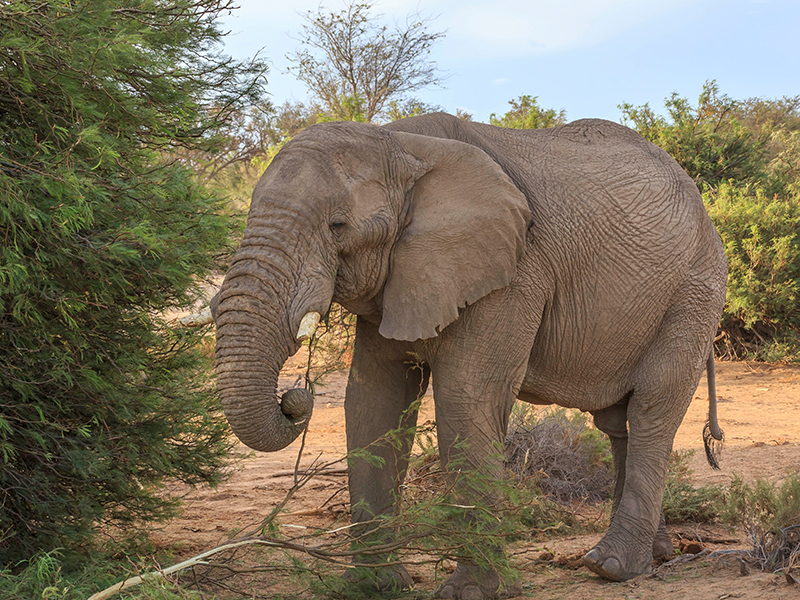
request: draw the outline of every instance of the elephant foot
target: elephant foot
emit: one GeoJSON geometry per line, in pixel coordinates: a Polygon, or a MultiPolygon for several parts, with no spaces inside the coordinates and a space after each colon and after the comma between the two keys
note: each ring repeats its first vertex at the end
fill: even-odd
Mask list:
{"type": "Polygon", "coordinates": [[[660,559],[672,557],[674,553],[674,549],[671,538],[666,529],[665,517],[662,511],[662,513],[657,531],[654,538],[652,555],[654,559],[660,559]]]}
{"type": "Polygon", "coordinates": [[[395,593],[411,589],[414,584],[412,577],[403,565],[393,565],[392,566],[360,567],[353,567],[346,570],[343,577],[349,586],[353,586],[366,595],[371,595],[383,593],[395,593]]]}
{"type": "Polygon", "coordinates": [[[671,537],[665,532],[658,531],[654,539],[652,555],[654,559],[663,559],[672,557],[674,553],[674,548],[671,537]]]}
{"type": "Polygon", "coordinates": [[[593,572],[610,581],[624,581],[650,571],[651,567],[651,557],[649,552],[641,559],[635,561],[625,560],[623,556],[610,550],[601,542],[583,557],[583,564],[593,572]]]}
{"type": "Polygon", "coordinates": [[[494,569],[488,570],[480,568],[476,566],[459,563],[455,571],[442,585],[436,592],[436,597],[443,599],[470,600],[486,600],[512,597],[521,594],[521,588],[515,584],[507,584],[501,581],[499,575],[494,569]]]}

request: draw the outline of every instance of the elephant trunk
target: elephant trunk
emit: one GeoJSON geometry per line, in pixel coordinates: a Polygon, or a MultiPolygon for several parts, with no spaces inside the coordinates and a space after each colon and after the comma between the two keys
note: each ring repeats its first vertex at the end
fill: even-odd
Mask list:
{"type": "Polygon", "coordinates": [[[233,431],[244,444],[256,450],[270,452],[285,448],[301,434],[310,419],[313,407],[313,396],[308,390],[300,388],[287,390],[279,400],[277,392],[278,376],[285,361],[298,349],[303,337],[310,336],[316,323],[312,317],[304,318],[298,332],[291,331],[297,326],[289,308],[273,294],[264,295],[263,290],[251,277],[240,277],[229,284],[227,280],[219,295],[215,313],[217,328],[217,342],[215,354],[217,381],[225,414],[233,431]],[[260,293],[252,291],[260,287],[260,293]]]}

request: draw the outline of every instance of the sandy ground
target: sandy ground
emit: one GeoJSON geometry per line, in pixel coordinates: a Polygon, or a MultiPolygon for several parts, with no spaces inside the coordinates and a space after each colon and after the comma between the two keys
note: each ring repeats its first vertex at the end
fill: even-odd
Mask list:
{"type": "MultiPolygon", "coordinates": [[[[705,376],[675,440],[674,449],[695,449],[691,464],[696,484],[725,483],[736,473],[748,481],[761,477],[777,482],[788,474],[800,472],[800,367],[778,366],[740,362],[717,362],[717,381],[720,421],[727,437],[720,471],[713,471],[704,460],[701,434],[707,411],[705,376]]],[[[583,568],[573,569],[535,561],[546,549],[565,562],[574,555],[583,555],[601,536],[597,534],[550,539],[530,546],[514,546],[525,597],[583,599],[616,598],[718,600],[737,598],[800,599],[800,585],[791,585],[781,576],[753,571],[743,576],[736,560],[697,560],[665,569],[656,577],[644,576],[626,583],[608,583],[583,568]]],[[[185,506],[180,516],[151,535],[158,548],[171,550],[178,559],[196,554],[226,540],[231,533],[259,522],[286,495],[293,477],[285,475],[296,465],[299,440],[284,450],[273,454],[253,453],[240,464],[235,474],[216,489],[175,490],[185,493],[185,506]]],[[[345,453],[343,401],[347,373],[332,374],[318,394],[300,466],[310,464],[311,460],[334,461],[345,453]]],[[[346,523],[346,476],[336,474],[318,477],[300,491],[287,507],[290,516],[282,518],[286,525],[320,525],[320,507],[325,504],[323,521],[346,523]]],[[[674,538],[690,536],[726,542],[706,544],[711,549],[748,547],[743,531],[732,532],[723,528],[688,524],[670,528],[674,538]]],[[[302,369],[302,357],[294,357],[284,369],[281,385],[290,386],[302,369]]],[[[436,586],[432,573],[414,574],[419,588],[430,593],[436,586]]],[[[432,397],[425,397],[419,423],[432,418],[432,397]]]]}

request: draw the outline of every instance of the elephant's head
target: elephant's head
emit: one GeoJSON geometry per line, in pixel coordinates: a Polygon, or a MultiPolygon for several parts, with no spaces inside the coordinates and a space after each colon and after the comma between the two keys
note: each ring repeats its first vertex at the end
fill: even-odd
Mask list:
{"type": "Polygon", "coordinates": [[[275,395],[279,370],[313,328],[306,314],[326,314],[332,301],[376,322],[383,337],[404,340],[430,338],[457,318],[459,308],[512,281],[531,215],[525,198],[495,162],[480,149],[457,141],[392,131],[360,123],[325,123],[308,128],[280,151],[255,188],[244,237],[213,306],[217,328],[216,366],[225,412],[234,431],[243,442],[254,449],[274,452],[295,440],[310,416],[313,399],[305,390],[289,390],[279,404],[275,395]]]}

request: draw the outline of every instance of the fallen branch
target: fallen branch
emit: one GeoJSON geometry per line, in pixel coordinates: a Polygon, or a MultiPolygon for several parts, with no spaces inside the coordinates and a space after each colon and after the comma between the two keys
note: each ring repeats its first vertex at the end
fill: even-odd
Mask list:
{"type": "Polygon", "coordinates": [[[342,512],[347,511],[347,503],[341,503],[332,505],[326,509],[325,507],[320,507],[313,509],[304,510],[285,513],[281,516],[286,517],[311,516],[328,516],[330,513],[335,511],[335,507],[340,507],[342,512]]]}
{"type": "Polygon", "coordinates": [[[681,555],[659,566],[651,573],[640,576],[645,579],[653,577],[659,577],[662,571],[668,568],[676,565],[695,561],[701,558],[711,559],[726,556],[731,556],[744,555],[750,558],[751,554],[749,550],[741,549],[729,549],[712,551],[707,548],[696,554],[687,554],[681,555]]]}
{"type": "Polygon", "coordinates": [[[91,596],[88,600],[105,600],[126,589],[139,585],[147,580],[156,579],[164,579],[169,575],[197,565],[206,565],[205,559],[216,554],[243,546],[247,545],[258,544],[272,546],[276,546],[280,545],[269,540],[255,539],[242,540],[219,546],[170,567],[150,572],[140,576],[136,576],[122,581],[106,589],[91,596]]]}
{"type": "Polygon", "coordinates": [[[301,475],[301,476],[312,475],[316,476],[323,475],[329,476],[336,475],[347,475],[348,471],[346,467],[344,468],[338,468],[314,470],[312,469],[298,472],[294,470],[277,471],[271,474],[270,477],[274,478],[301,475]]]}
{"type": "Polygon", "coordinates": [[[741,543],[741,540],[737,538],[721,538],[707,537],[700,534],[692,533],[676,532],[675,535],[677,535],[680,539],[700,542],[706,544],[737,544],[741,543]]]}

